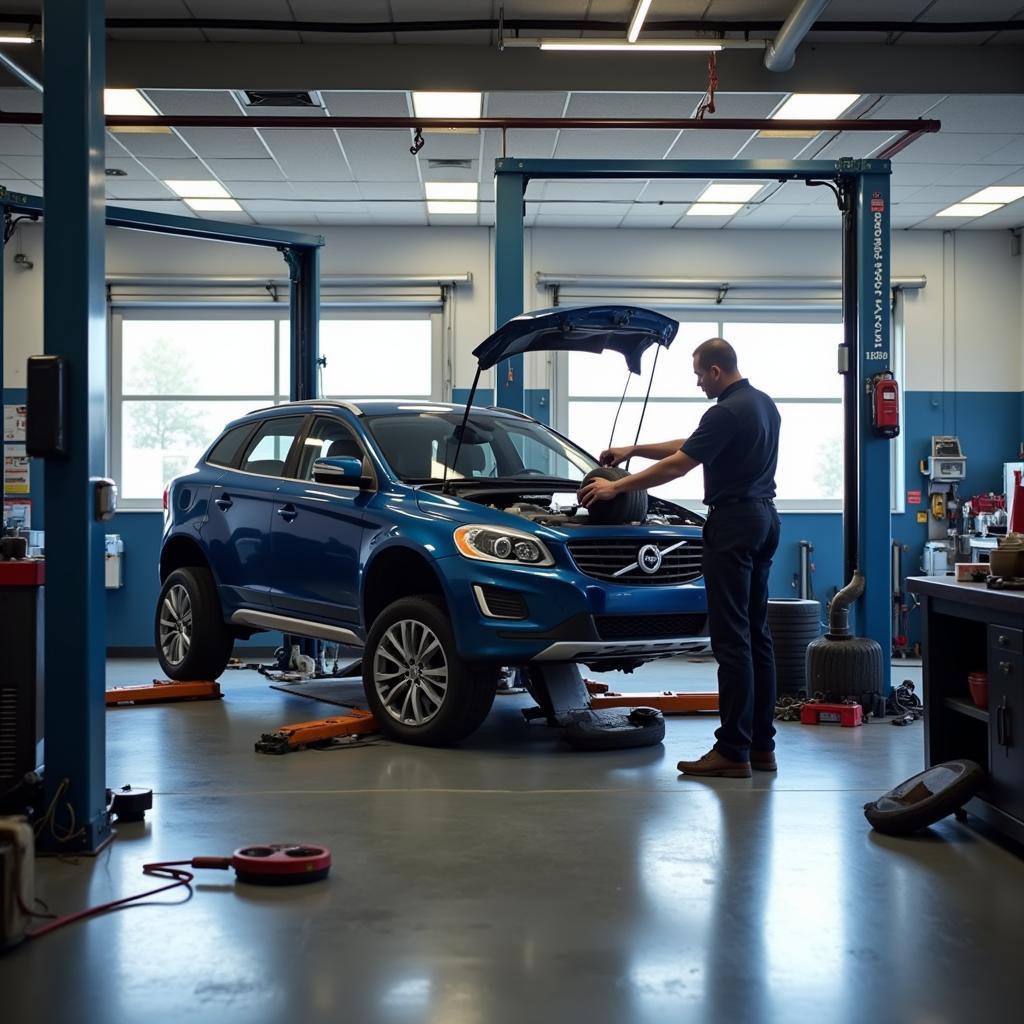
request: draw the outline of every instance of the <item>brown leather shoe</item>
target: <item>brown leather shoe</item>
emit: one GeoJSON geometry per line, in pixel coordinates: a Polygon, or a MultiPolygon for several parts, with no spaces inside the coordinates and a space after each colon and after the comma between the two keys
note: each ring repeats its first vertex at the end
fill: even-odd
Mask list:
{"type": "Polygon", "coordinates": [[[686,775],[709,777],[742,778],[751,778],[751,762],[737,762],[729,759],[713,748],[696,761],[680,761],[677,766],[679,772],[686,775]]]}
{"type": "Polygon", "coordinates": [[[776,772],[778,769],[774,751],[758,751],[752,750],[750,756],[750,762],[753,770],[769,772],[776,772]]]}

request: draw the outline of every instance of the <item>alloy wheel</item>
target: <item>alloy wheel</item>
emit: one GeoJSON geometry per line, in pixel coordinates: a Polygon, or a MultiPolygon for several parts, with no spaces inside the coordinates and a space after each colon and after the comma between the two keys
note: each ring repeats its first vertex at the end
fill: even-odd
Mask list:
{"type": "Polygon", "coordinates": [[[193,615],[191,601],[185,586],[176,583],[166,592],[161,608],[159,626],[159,640],[162,652],[168,663],[175,666],[181,664],[187,655],[191,644],[193,625],[193,615]]]}
{"type": "Polygon", "coordinates": [[[434,632],[421,621],[406,619],[392,624],[382,636],[375,652],[373,678],[376,692],[386,710],[396,721],[409,726],[423,726],[436,716],[444,702],[448,686],[448,665],[442,644],[434,632]]]}

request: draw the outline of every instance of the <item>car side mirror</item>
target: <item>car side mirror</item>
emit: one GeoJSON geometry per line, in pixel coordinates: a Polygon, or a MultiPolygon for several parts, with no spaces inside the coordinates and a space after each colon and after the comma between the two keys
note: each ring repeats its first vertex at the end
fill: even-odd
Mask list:
{"type": "Polygon", "coordinates": [[[313,479],[317,482],[327,484],[357,486],[361,489],[372,489],[372,478],[364,472],[363,461],[359,458],[335,456],[316,459],[313,465],[313,479]]]}

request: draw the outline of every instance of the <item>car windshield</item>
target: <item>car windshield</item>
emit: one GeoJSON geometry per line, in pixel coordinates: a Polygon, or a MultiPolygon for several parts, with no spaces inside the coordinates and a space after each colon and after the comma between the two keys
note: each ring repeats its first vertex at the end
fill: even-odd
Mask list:
{"type": "Polygon", "coordinates": [[[424,483],[443,480],[446,469],[448,480],[540,479],[549,478],[578,482],[598,464],[592,457],[542,425],[532,421],[473,412],[468,420],[456,463],[456,452],[462,416],[461,412],[420,411],[368,417],[363,421],[379,445],[386,460],[399,478],[408,483],[424,483]]]}

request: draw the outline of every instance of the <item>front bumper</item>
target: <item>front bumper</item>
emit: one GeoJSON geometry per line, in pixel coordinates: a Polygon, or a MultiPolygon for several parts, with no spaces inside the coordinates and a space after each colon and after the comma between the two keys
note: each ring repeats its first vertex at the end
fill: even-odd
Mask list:
{"type": "Polygon", "coordinates": [[[539,568],[492,565],[455,556],[438,560],[447,592],[459,652],[467,661],[522,665],[534,661],[567,661],[585,664],[643,662],[698,650],[707,646],[706,596],[702,581],[673,586],[632,586],[603,582],[560,567],[539,568]],[[478,597],[480,587],[495,587],[517,596],[526,607],[525,617],[515,619],[486,616],[478,597]]]}

